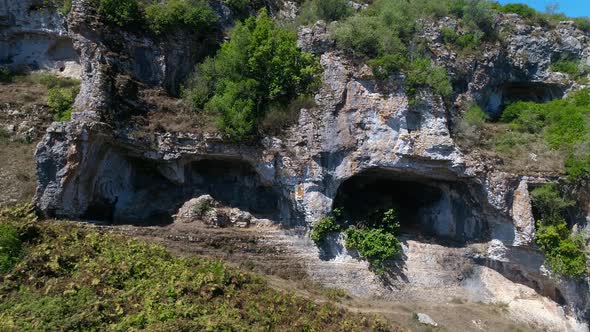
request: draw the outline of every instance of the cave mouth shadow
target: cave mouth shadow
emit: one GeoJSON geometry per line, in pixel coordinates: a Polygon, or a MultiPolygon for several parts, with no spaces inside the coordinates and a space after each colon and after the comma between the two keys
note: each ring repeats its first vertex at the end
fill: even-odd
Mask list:
{"type": "Polygon", "coordinates": [[[539,82],[519,81],[514,82],[508,82],[500,85],[493,89],[482,99],[480,104],[489,116],[495,120],[499,119],[505,109],[512,103],[521,101],[526,102],[544,103],[556,99],[561,99],[564,95],[564,90],[560,84],[539,82]]]}
{"type": "Polygon", "coordinates": [[[128,158],[129,171],[128,182],[117,187],[124,188],[116,192],[105,190],[95,194],[81,219],[106,224],[142,226],[166,226],[174,223],[173,216],[184,203],[191,199],[204,195],[209,195],[224,207],[235,208],[251,213],[254,217],[275,220],[280,216],[281,200],[279,193],[272,187],[264,183],[252,165],[245,161],[237,159],[205,159],[189,162],[182,168],[183,182],[174,182],[163,175],[157,162],[128,158]]]}
{"type": "Polygon", "coordinates": [[[345,180],[338,189],[331,208],[343,210],[343,219],[349,221],[362,221],[376,211],[383,211],[394,207],[398,212],[400,227],[396,234],[415,239],[421,239],[425,242],[436,242],[453,247],[465,245],[468,241],[479,240],[478,236],[486,233],[481,231],[487,227],[483,222],[474,218],[474,212],[469,202],[471,193],[461,182],[451,182],[403,173],[386,169],[370,169],[345,180]]]}
{"type": "MultiPolygon", "coordinates": [[[[395,170],[377,168],[365,171],[346,180],[339,186],[332,204],[333,209],[342,209],[342,216],[338,222],[343,225],[353,225],[364,220],[373,212],[396,208],[399,216],[400,227],[395,234],[402,245],[408,248],[407,241],[414,241],[458,248],[464,247],[469,243],[482,240],[487,236],[487,223],[480,218],[476,218],[472,206],[471,193],[463,183],[446,181],[405,173],[395,170]]],[[[393,285],[395,280],[407,281],[404,271],[406,256],[402,249],[402,255],[386,263],[386,272],[379,277],[385,285],[393,285]]],[[[320,248],[320,260],[332,260],[345,251],[343,239],[329,238],[320,248]]],[[[352,250],[347,253],[358,259],[363,259],[352,250]]]]}

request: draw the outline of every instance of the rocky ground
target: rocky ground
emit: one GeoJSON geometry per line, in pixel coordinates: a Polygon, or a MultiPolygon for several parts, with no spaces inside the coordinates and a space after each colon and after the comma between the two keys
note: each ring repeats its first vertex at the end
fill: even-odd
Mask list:
{"type": "MultiPolygon", "coordinates": [[[[341,256],[328,260],[322,260],[318,251],[311,250],[307,238],[296,230],[286,230],[271,226],[244,228],[214,228],[199,222],[189,223],[176,223],[166,226],[138,227],[134,226],[87,224],[91,227],[99,227],[102,231],[126,234],[149,241],[162,244],[178,255],[195,255],[218,258],[244,269],[265,275],[274,288],[295,291],[301,295],[321,301],[326,299],[337,300],[340,305],[353,311],[379,314],[415,331],[429,331],[432,327],[418,323],[415,318],[416,313],[428,314],[438,325],[437,331],[565,331],[575,327],[566,323],[560,308],[528,287],[516,285],[491,269],[468,262],[467,256],[477,249],[471,248],[449,248],[433,243],[418,242],[408,233],[404,242],[405,264],[402,271],[412,279],[421,278],[420,282],[414,282],[415,287],[391,294],[378,294],[379,286],[369,290],[366,285],[358,285],[356,295],[344,290],[338,286],[352,288],[341,284],[347,280],[346,274],[364,275],[368,284],[376,277],[366,271],[366,264],[362,261],[341,256]],[[470,269],[471,276],[462,280],[457,276],[470,269]]],[[[386,287],[396,288],[395,283],[386,287]]]]}

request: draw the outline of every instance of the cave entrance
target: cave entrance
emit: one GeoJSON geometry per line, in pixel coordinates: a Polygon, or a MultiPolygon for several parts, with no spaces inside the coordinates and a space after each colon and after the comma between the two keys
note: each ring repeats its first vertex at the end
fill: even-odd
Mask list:
{"type": "Polygon", "coordinates": [[[239,160],[201,160],[187,163],[182,170],[183,181],[172,179],[161,172],[162,165],[156,162],[133,158],[126,158],[114,153],[107,162],[118,167],[105,168],[103,172],[91,178],[95,180],[93,196],[82,218],[88,220],[103,221],[124,224],[147,225],[164,225],[173,222],[172,217],[185,202],[196,197],[208,194],[227,207],[236,207],[249,212],[260,218],[273,219],[279,217],[279,194],[271,187],[264,184],[256,171],[249,163],[239,160]]]}
{"type": "Polygon", "coordinates": [[[248,211],[253,214],[270,218],[279,216],[279,196],[275,190],[271,187],[263,184],[258,174],[252,166],[246,162],[237,160],[213,160],[202,160],[191,163],[187,166],[188,186],[200,194],[208,194],[218,201],[227,206],[236,207],[248,211]]]}
{"type": "Polygon", "coordinates": [[[425,178],[406,175],[384,170],[370,170],[354,176],[343,183],[338,189],[332,208],[342,208],[348,220],[362,220],[373,211],[395,207],[399,210],[401,228],[400,233],[413,236],[420,235],[463,242],[477,239],[484,235],[485,224],[476,216],[475,209],[469,206],[468,190],[460,184],[425,178]]]}
{"type": "Polygon", "coordinates": [[[486,112],[494,118],[499,118],[506,107],[511,103],[520,101],[542,103],[564,97],[564,92],[560,85],[556,84],[551,84],[539,82],[511,82],[502,85],[493,90],[493,92],[488,95],[484,103],[486,112]]]}

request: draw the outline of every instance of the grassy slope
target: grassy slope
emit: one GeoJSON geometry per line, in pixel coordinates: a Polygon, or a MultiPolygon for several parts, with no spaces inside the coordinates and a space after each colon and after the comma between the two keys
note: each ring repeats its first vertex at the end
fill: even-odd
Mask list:
{"type": "Polygon", "coordinates": [[[33,221],[23,209],[17,212],[4,210],[0,215],[0,223],[15,225],[24,243],[20,260],[10,272],[0,278],[0,330],[7,331],[36,330],[118,330],[245,331],[290,330],[313,331],[349,331],[386,330],[381,323],[371,318],[350,313],[330,303],[319,304],[290,293],[273,290],[260,277],[231,268],[219,261],[192,257],[180,258],[173,256],[162,247],[119,236],[99,233],[70,223],[33,221]]]}

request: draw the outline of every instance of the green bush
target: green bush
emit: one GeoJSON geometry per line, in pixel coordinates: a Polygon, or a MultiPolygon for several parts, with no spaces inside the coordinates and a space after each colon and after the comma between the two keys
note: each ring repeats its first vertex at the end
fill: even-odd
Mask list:
{"type": "Polygon", "coordinates": [[[580,244],[569,238],[559,241],[559,246],[548,252],[546,259],[549,266],[555,272],[562,275],[576,277],[583,277],[587,275],[586,258],[580,244]]]}
{"type": "Polygon", "coordinates": [[[385,262],[394,258],[401,252],[401,246],[395,235],[383,229],[378,228],[358,229],[353,227],[346,230],[346,248],[355,249],[370,262],[372,269],[378,274],[383,274],[385,271],[385,262]]]}
{"type": "Polygon", "coordinates": [[[465,112],[464,118],[465,122],[469,125],[474,127],[481,128],[488,119],[488,117],[486,113],[477,105],[471,105],[466,113],[465,112]]]}
{"type": "Polygon", "coordinates": [[[574,18],[572,19],[574,22],[577,28],[578,28],[583,31],[588,32],[590,31],[590,18],[586,17],[577,17],[579,18],[574,18]]]}
{"type": "Polygon", "coordinates": [[[127,28],[136,26],[140,24],[142,20],[142,14],[140,6],[137,0],[98,0],[99,2],[97,11],[99,15],[105,19],[109,23],[121,27],[127,27],[127,28]]]}
{"type": "Polygon", "coordinates": [[[407,90],[408,95],[412,98],[416,95],[418,89],[426,87],[431,88],[434,93],[446,97],[450,96],[452,92],[452,86],[445,68],[431,64],[430,59],[424,58],[419,58],[410,62],[405,72],[407,76],[406,78],[407,90]]]}
{"type": "Polygon", "coordinates": [[[61,14],[65,16],[66,15],[71,11],[72,5],[72,0],[64,0],[63,3],[63,5],[58,9],[61,14]]]}
{"type": "MultiPolygon", "coordinates": [[[[322,244],[327,234],[334,232],[338,232],[345,231],[346,235],[345,243],[347,248],[357,250],[361,256],[368,260],[373,271],[378,274],[383,274],[385,271],[385,262],[395,258],[401,252],[401,246],[395,235],[400,226],[398,208],[391,208],[389,209],[379,209],[372,211],[366,215],[360,220],[350,221],[347,223],[338,220],[344,218],[344,211],[340,209],[335,209],[330,215],[323,217],[314,224],[310,237],[318,245],[322,244]]],[[[348,214],[347,218],[352,218],[348,214]]]]}
{"type": "Polygon", "coordinates": [[[312,231],[310,236],[313,241],[318,245],[322,243],[327,235],[332,232],[338,232],[342,230],[342,226],[338,224],[336,219],[341,216],[341,210],[335,209],[332,213],[319,219],[313,226],[312,231]]]}
{"type": "Polygon", "coordinates": [[[536,227],[535,242],[545,254],[547,265],[556,273],[566,276],[577,277],[581,277],[585,275],[587,270],[586,265],[586,258],[582,249],[582,245],[579,241],[575,241],[564,217],[566,208],[573,206],[575,202],[565,199],[554,184],[549,184],[532,190],[532,196],[533,204],[536,214],[541,217],[536,221],[536,227]]]}
{"type": "Polygon", "coordinates": [[[459,36],[459,34],[453,29],[444,27],[444,28],[441,29],[441,35],[443,39],[444,42],[448,44],[452,44],[455,43],[455,42],[459,36]]]}
{"type": "Polygon", "coordinates": [[[48,90],[48,98],[47,103],[54,113],[54,117],[56,121],[68,121],[71,119],[72,107],[78,92],[78,88],[59,88],[55,87],[48,90]]]}
{"type": "Polygon", "coordinates": [[[421,28],[419,19],[429,15],[435,16],[447,14],[448,10],[447,6],[450,2],[444,1],[439,4],[426,0],[416,1],[409,4],[405,1],[394,0],[392,1],[376,1],[365,10],[336,24],[332,27],[332,33],[339,47],[348,50],[357,56],[366,59],[372,68],[377,79],[386,79],[392,72],[400,71],[406,74],[406,85],[408,94],[413,98],[421,88],[431,88],[433,92],[446,97],[452,93],[452,87],[448,76],[444,68],[433,65],[425,50],[419,46],[421,41],[416,39],[416,32],[421,28]]]}
{"type": "Polygon", "coordinates": [[[373,73],[376,78],[382,80],[389,78],[392,73],[401,71],[406,65],[406,59],[402,55],[396,54],[388,54],[381,57],[374,59],[368,61],[368,65],[372,68],[373,73]]]}
{"type": "Polygon", "coordinates": [[[158,34],[171,31],[180,28],[193,29],[205,33],[211,30],[217,23],[217,17],[215,13],[210,7],[206,0],[168,0],[164,2],[158,2],[148,5],[145,9],[145,17],[152,31],[158,34]]]}
{"type": "Polygon", "coordinates": [[[184,97],[191,102],[195,110],[204,111],[217,116],[219,129],[227,138],[237,141],[245,141],[253,138],[261,120],[274,107],[286,107],[299,96],[310,94],[318,88],[320,82],[319,75],[321,68],[318,62],[311,54],[303,52],[297,47],[295,33],[277,27],[266,11],[262,10],[256,18],[252,17],[242,23],[238,23],[230,35],[230,40],[224,43],[215,57],[207,59],[198,66],[183,92],[184,97]]]}
{"type": "Polygon", "coordinates": [[[507,4],[502,6],[498,6],[497,8],[500,12],[517,14],[522,17],[524,18],[531,19],[537,16],[537,11],[534,9],[525,4],[507,4]]]}
{"type": "Polygon", "coordinates": [[[6,67],[0,66],[0,82],[4,83],[8,83],[12,82],[13,78],[13,75],[10,69],[6,67]]]}
{"type": "Polygon", "coordinates": [[[579,62],[577,61],[563,59],[552,63],[550,68],[554,71],[565,73],[572,75],[578,75],[579,73],[579,62]]]}
{"type": "Polygon", "coordinates": [[[299,11],[298,20],[301,24],[311,24],[321,19],[327,22],[336,21],[351,15],[352,13],[352,9],[349,5],[348,0],[306,0],[301,7],[299,11]]]}
{"type": "Polygon", "coordinates": [[[4,274],[10,271],[14,265],[20,257],[22,249],[22,244],[16,229],[12,226],[5,224],[0,223],[0,274],[4,274]]]}

